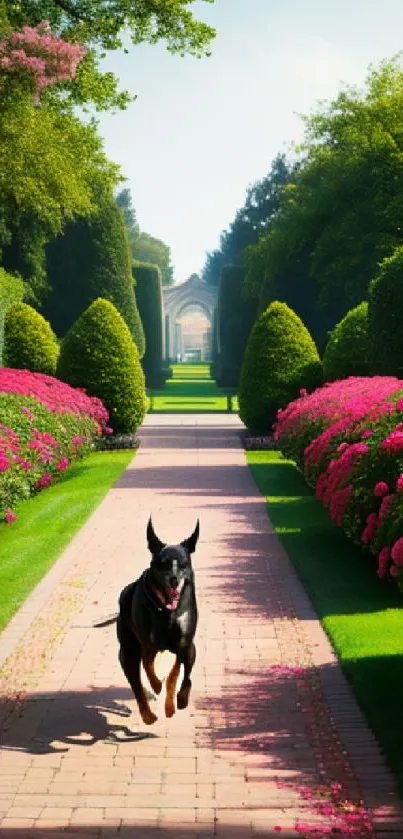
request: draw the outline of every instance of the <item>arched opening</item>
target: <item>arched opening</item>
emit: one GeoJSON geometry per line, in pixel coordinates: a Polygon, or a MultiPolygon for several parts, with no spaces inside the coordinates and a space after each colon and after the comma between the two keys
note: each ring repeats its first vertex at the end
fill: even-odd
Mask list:
{"type": "Polygon", "coordinates": [[[209,311],[201,304],[195,303],[191,303],[184,306],[176,316],[175,325],[175,339],[176,361],[188,363],[210,362],[212,353],[212,324],[209,311]]]}

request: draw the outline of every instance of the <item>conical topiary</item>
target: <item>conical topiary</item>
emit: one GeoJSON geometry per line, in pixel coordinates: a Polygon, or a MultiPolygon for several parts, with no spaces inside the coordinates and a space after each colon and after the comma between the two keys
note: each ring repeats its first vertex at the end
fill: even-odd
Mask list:
{"type": "Polygon", "coordinates": [[[335,326],[330,335],[323,358],[323,365],[325,381],[332,381],[350,376],[364,376],[369,374],[368,345],[368,302],[362,302],[361,304],[350,310],[340,322],[335,326]]]}
{"type": "Polygon", "coordinates": [[[134,432],[144,418],[146,407],[145,382],[137,348],[123,318],[110,301],[98,298],[82,314],[66,335],[62,343],[57,370],[58,377],[73,386],[85,388],[89,395],[99,397],[108,411],[113,430],[117,433],[127,433],[134,432]]]}
{"type": "Polygon", "coordinates": [[[298,316],[285,303],[275,301],[260,315],[252,329],[246,346],[239,387],[239,411],[241,420],[254,433],[262,434],[270,431],[278,410],[285,407],[290,401],[298,396],[301,389],[312,390],[321,383],[323,376],[322,367],[316,346],[308,331],[298,316]]]}
{"type": "Polygon", "coordinates": [[[54,376],[59,352],[59,345],[56,337],[48,321],[32,307],[24,303],[18,303],[10,308],[6,314],[4,332],[4,358],[5,366],[18,369],[25,369],[35,372],[54,376]]]}

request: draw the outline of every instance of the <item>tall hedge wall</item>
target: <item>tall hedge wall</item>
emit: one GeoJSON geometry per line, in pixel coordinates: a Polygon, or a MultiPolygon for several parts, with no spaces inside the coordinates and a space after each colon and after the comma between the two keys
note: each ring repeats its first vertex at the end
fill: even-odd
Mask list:
{"type": "Polygon", "coordinates": [[[216,371],[217,383],[224,387],[236,387],[238,383],[246,345],[250,331],[256,318],[257,305],[255,300],[245,299],[242,293],[242,286],[245,272],[242,267],[230,265],[223,268],[221,273],[218,296],[218,324],[220,356],[216,371]]]}
{"type": "Polygon", "coordinates": [[[47,268],[49,281],[52,291],[43,303],[42,312],[49,321],[58,336],[63,337],[77,319],[96,298],[101,297],[113,303],[125,320],[139,351],[140,356],[144,354],[144,334],[136,303],[131,270],[131,256],[127,233],[121,213],[112,196],[108,194],[97,198],[98,208],[96,214],[87,219],[78,219],[67,226],[63,234],[52,241],[47,248],[47,268]]]}
{"type": "Polygon", "coordinates": [[[164,381],[163,366],[163,320],[162,285],[160,269],[155,265],[135,261],[133,267],[133,274],[136,287],[136,297],[141,319],[144,327],[146,349],[142,363],[148,387],[157,387],[164,381]]]}

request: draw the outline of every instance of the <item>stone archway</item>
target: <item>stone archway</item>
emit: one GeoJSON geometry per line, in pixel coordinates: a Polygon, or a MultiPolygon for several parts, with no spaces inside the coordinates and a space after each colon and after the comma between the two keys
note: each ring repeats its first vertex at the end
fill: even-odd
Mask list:
{"type": "MultiPolygon", "coordinates": [[[[177,360],[178,355],[182,355],[182,341],[179,320],[185,313],[191,310],[199,310],[204,313],[212,327],[217,301],[217,289],[210,286],[200,278],[197,274],[193,274],[188,280],[180,284],[163,289],[165,348],[165,358],[168,363],[177,360]]],[[[211,360],[211,344],[207,356],[204,360],[211,360]]]]}

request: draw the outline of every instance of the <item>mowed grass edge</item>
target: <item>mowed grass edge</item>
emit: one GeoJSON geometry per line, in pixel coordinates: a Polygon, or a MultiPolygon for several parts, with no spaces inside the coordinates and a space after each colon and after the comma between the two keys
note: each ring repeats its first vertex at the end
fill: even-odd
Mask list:
{"type": "Polygon", "coordinates": [[[88,458],[73,464],[60,481],[32,498],[19,503],[16,508],[17,519],[13,524],[0,526],[0,631],[4,628],[31,591],[49,569],[122,473],[134,456],[134,451],[126,451],[93,453],[88,458]]]}
{"type": "Polygon", "coordinates": [[[258,488],[266,498],[268,515],[302,582],[340,660],[343,669],[354,690],[358,702],[385,755],[387,761],[396,778],[400,794],[403,798],[403,727],[401,723],[401,710],[403,706],[403,597],[393,584],[378,580],[376,572],[376,560],[350,542],[340,529],[334,525],[305,482],[303,476],[294,463],[286,460],[277,452],[252,452],[247,452],[247,459],[258,488]]]}

